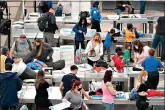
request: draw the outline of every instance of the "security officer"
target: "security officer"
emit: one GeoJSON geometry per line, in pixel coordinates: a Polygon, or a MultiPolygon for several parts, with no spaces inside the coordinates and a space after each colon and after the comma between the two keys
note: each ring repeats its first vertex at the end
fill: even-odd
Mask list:
{"type": "Polygon", "coordinates": [[[96,29],[97,32],[101,32],[100,24],[102,16],[101,18],[101,16],[100,11],[98,7],[99,3],[99,1],[95,1],[93,4],[93,8],[92,6],[90,13],[91,17],[91,21],[92,25],[91,29],[96,29]]]}

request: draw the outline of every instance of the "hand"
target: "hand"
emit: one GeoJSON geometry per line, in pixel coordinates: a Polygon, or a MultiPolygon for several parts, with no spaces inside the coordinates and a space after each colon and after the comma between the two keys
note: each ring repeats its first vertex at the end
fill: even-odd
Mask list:
{"type": "Polygon", "coordinates": [[[89,109],[86,105],[85,110],[89,110],[89,109]]]}
{"type": "Polygon", "coordinates": [[[92,97],[88,95],[87,99],[90,100],[92,99],[92,97]]]}
{"type": "Polygon", "coordinates": [[[122,7],[126,7],[125,3],[124,5],[123,3],[122,7]]]}
{"type": "Polygon", "coordinates": [[[62,102],[67,103],[68,101],[66,99],[62,99],[62,102]]]}
{"type": "Polygon", "coordinates": [[[50,58],[50,56],[46,56],[48,57],[45,59],[49,60],[50,58]]]}
{"type": "Polygon", "coordinates": [[[81,29],[80,31],[79,29],[79,33],[82,33],[81,29]]]}

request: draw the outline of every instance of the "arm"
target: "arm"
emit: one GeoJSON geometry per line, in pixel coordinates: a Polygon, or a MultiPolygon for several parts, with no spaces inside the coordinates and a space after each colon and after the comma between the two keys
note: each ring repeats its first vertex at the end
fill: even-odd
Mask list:
{"type": "Polygon", "coordinates": [[[76,32],[74,33],[79,33],[78,26],[78,24],[77,24],[73,27],[72,31],[76,32]]]}
{"type": "Polygon", "coordinates": [[[59,88],[62,95],[63,82],[61,81],[59,88]]]}
{"type": "Polygon", "coordinates": [[[160,71],[163,71],[163,67],[164,68],[161,62],[159,61],[158,67],[160,71]]]}
{"type": "Polygon", "coordinates": [[[21,79],[17,76],[17,91],[20,91],[22,88],[22,83],[21,79]]]}
{"type": "Polygon", "coordinates": [[[89,110],[88,109],[87,105],[83,102],[83,107],[84,105],[85,110],[89,110]]]}
{"type": "Polygon", "coordinates": [[[45,81],[45,88],[49,88],[49,85],[47,81],[45,81]]]}
{"type": "Polygon", "coordinates": [[[99,55],[102,56],[103,54],[103,45],[102,42],[99,48],[100,48],[99,52],[100,51],[99,55]]]}
{"type": "Polygon", "coordinates": [[[111,82],[108,82],[106,85],[109,91],[113,96],[116,95],[116,91],[113,86],[111,82]]]}
{"type": "Polygon", "coordinates": [[[12,58],[14,55],[15,46],[15,42],[14,42],[10,51],[9,57],[12,58]]]}
{"type": "Polygon", "coordinates": [[[82,93],[88,100],[92,98],[86,93],[84,89],[82,89],[82,93]]]}
{"type": "Polygon", "coordinates": [[[85,53],[88,53],[92,44],[92,43],[93,42],[89,41],[85,50],[85,53]]]}

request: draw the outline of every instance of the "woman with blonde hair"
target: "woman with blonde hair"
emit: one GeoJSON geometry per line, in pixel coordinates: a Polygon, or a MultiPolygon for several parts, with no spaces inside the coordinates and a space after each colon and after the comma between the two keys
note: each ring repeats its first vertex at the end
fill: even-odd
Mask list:
{"type": "Polygon", "coordinates": [[[103,43],[102,42],[100,33],[95,33],[94,38],[93,36],[92,40],[89,41],[86,48],[85,52],[88,56],[88,64],[91,64],[89,65],[94,66],[94,63],[98,61],[103,54],[103,43]]]}
{"type": "Polygon", "coordinates": [[[136,107],[137,105],[138,110],[145,110],[149,108],[149,103],[145,101],[147,101],[147,97],[160,96],[164,97],[164,92],[156,90],[152,90],[148,89],[148,85],[145,84],[148,78],[148,72],[143,70],[143,71],[140,72],[138,77],[138,81],[139,81],[136,87],[137,93],[138,93],[138,97],[136,103],[136,107]]]}
{"type": "Polygon", "coordinates": [[[49,106],[51,105],[49,100],[48,97],[48,93],[47,88],[49,88],[49,85],[45,79],[45,74],[43,70],[39,70],[41,71],[38,71],[38,73],[36,77],[35,87],[36,89],[36,94],[35,98],[36,110],[49,110],[49,106]]]}

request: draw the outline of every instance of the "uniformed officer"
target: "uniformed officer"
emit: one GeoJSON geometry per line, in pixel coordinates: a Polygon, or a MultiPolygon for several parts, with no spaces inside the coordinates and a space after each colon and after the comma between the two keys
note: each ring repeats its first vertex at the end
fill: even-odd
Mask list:
{"type": "Polygon", "coordinates": [[[98,7],[99,3],[99,1],[95,1],[93,4],[93,8],[92,6],[90,13],[91,17],[91,21],[92,25],[91,29],[96,29],[97,32],[101,32],[100,24],[102,16],[101,18],[101,16],[100,11],[98,7]]]}

